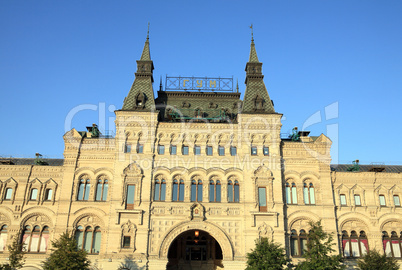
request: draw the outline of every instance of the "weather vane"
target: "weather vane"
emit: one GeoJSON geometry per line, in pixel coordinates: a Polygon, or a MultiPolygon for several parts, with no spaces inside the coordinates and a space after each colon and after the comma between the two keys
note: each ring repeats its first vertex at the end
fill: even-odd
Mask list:
{"type": "Polygon", "coordinates": [[[149,39],[149,32],[150,22],[148,22],[148,26],[147,35],[147,39],[149,39]]]}
{"type": "Polygon", "coordinates": [[[254,41],[253,36],[253,24],[250,25],[251,33],[252,41],[254,41]]]}

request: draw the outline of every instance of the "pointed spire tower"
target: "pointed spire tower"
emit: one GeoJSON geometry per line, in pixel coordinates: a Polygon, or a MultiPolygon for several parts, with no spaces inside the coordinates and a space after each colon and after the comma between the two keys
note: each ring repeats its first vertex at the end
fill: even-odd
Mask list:
{"type": "Polygon", "coordinates": [[[264,76],[262,73],[262,63],[258,59],[255,47],[254,40],[252,35],[250,52],[249,59],[245,69],[246,73],[246,77],[245,81],[246,87],[243,103],[242,113],[261,113],[270,114],[275,113],[274,107],[269,95],[263,80],[264,76]]]}
{"type": "Polygon", "coordinates": [[[122,110],[131,111],[148,111],[152,110],[155,106],[153,87],[152,85],[153,81],[153,68],[154,70],[153,62],[150,55],[149,40],[149,24],[148,29],[147,37],[140,60],[137,60],[137,71],[135,74],[135,79],[129,92],[127,96],[124,101],[122,110]]]}

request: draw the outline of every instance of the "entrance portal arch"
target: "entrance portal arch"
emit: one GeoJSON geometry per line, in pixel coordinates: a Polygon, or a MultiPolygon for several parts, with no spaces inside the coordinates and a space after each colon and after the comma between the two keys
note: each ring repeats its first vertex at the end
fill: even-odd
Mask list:
{"type": "Polygon", "coordinates": [[[222,251],[223,260],[228,261],[233,260],[234,253],[233,250],[233,245],[230,240],[226,233],[220,228],[216,225],[205,221],[201,222],[187,221],[189,222],[183,222],[177,225],[166,233],[160,245],[159,252],[159,258],[162,259],[168,260],[168,252],[170,247],[175,239],[180,235],[185,232],[190,231],[202,231],[207,233],[213,238],[214,238],[219,245],[222,251]]]}

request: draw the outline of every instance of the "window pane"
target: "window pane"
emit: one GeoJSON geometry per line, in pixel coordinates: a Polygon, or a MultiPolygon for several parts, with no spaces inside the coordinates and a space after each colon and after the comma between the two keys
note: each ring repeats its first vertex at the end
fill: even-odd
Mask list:
{"type": "Polygon", "coordinates": [[[188,146],[183,146],[182,149],[182,154],[184,155],[188,155],[189,153],[189,151],[188,146]]]}
{"type": "Polygon", "coordinates": [[[303,193],[304,201],[305,204],[310,204],[309,199],[309,192],[307,187],[306,185],[303,189],[303,193]]]}
{"type": "Polygon", "coordinates": [[[96,200],[99,201],[101,200],[102,196],[102,184],[100,180],[97,185],[96,196],[96,200]]]}
{"type": "Polygon", "coordinates": [[[108,182],[105,181],[103,187],[103,191],[102,200],[105,201],[107,200],[108,186],[108,182]]]}
{"type": "Polygon", "coordinates": [[[131,145],[129,144],[125,144],[125,147],[124,152],[126,153],[130,153],[131,151],[131,145]]]}
{"type": "Polygon", "coordinates": [[[347,204],[346,201],[346,196],[342,194],[340,196],[340,201],[341,205],[346,205],[347,204]]]}
{"type": "Polygon", "coordinates": [[[131,237],[129,236],[124,236],[123,239],[123,248],[128,248],[130,247],[131,237]]]}
{"type": "Polygon", "coordinates": [[[164,182],[162,182],[161,186],[161,190],[160,199],[161,201],[165,201],[166,189],[166,183],[164,182]]]}
{"type": "Polygon", "coordinates": [[[82,181],[81,181],[79,186],[79,190],[77,199],[79,200],[83,200],[84,193],[85,183],[82,181]]]}
{"type": "Polygon", "coordinates": [[[215,185],[212,183],[210,183],[209,188],[209,200],[210,202],[214,202],[215,200],[215,185]]]}
{"type": "Polygon", "coordinates": [[[237,154],[237,148],[232,146],[230,149],[231,155],[232,156],[236,156],[237,154]]]}
{"type": "Polygon", "coordinates": [[[261,207],[267,206],[266,201],[266,190],[263,186],[262,188],[258,188],[259,201],[259,205],[260,207],[263,206],[261,207]]]}
{"type": "Polygon", "coordinates": [[[257,155],[257,147],[251,147],[251,155],[257,155]]]}
{"type": "Polygon", "coordinates": [[[299,256],[298,241],[296,238],[291,238],[291,255],[294,256],[299,256]]]}
{"type": "Polygon", "coordinates": [[[200,146],[195,146],[194,149],[194,154],[196,155],[200,155],[201,153],[201,151],[200,146]]]}
{"type": "Polygon", "coordinates": [[[398,195],[394,195],[393,197],[394,201],[394,205],[396,206],[400,206],[400,200],[398,195]]]}
{"type": "Polygon", "coordinates": [[[155,201],[158,201],[159,199],[160,184],[159,183],[155,183],[154,198],[155,201]]]}
{"type": "Polygon", "coordinates": [[[356,206],[360,206],[361,205],[360,196],[358,195],[354,195],[355,203],[356,206]]]}
{"type": "Polygon", "coordinates": [[[82,249],[83,245],[82,247],[83,243],[83,236],[84,234],[82,230],[82,227],[81,226],[78,228],[79,230],[76,231],[75,238],[77,242],[78,249],[82,249]],[[79,229],[81,228],[81,230],[79,229]]]}
{"type": "Polygon", "coordinates": [[[208,146],[207,145],[206,150],[207,155],[211,156],[213,152],[212,146],[208,146]]]}
{"type": "Polygon", "coordinates": [[[234,185],[235,198],[235,202],[239,202],[239,196],[240,198],[239,193],[239,185],[234,185]]]}
{"type": "Polygon", "coordinates": [[[385,196],[384,195],[380,195],[379,197],[380,203],[381,206],[385,206],[386,204],[385,200],[385,196]]]}
{"type": "Polygon", "coordinates": [[[36,189],[32,189],[31,192],[31,198],[29,199],[33,200],[36,200],[37,198],[38,190],[36,189]]]}
{"type": "Polygon", "coordinates": [[[177,147],[172,145],[170,149],[170,154],[172,155],[176,155],[177,153],[177,147]]]}
{"type": "Polygon", "coordinates": [[[11,200],[12,196],[12,188],[7,188],[6,191],[5,200],[11,200]]]}
{"type": "Polygon", "coordinates": [[[292,204],[297,204],[297,194],[296,187],[292,187],[292,204]]]}
{"type": "Polygon", "coordinates": [[[52,189],[47,189],[46,192],[45,196],[45,200],[49,200],[48,201],[52,199],[52,195],[53,191],[52,189]]]}
{"type": "Polygon", "coordinates": [[[179,190],[179,201],[184,201],[184,183],[180,183],[179,190]]]}
{"type": "Polygon", "coordinates": [[[310,187],[309,189],[310,193],[310,202],[311,204],[315,204],[315,196],[314,187],[310,187]]]}
{"type": "Polygon", "coordinates": [[[39,252],[46,252],[47,250],[49,235],[48,231],[49,230],[45,231],[45,228],[42,232],[41,239],[40,243],[39,252]]]}
{"type": "Polygon", "coordinates": [[[216,202],[221,202],[221,185],[218,185],[217,183],[216,188],[216,202]]]}
{"type": "Polygon", "coordinates": [[[307,251],[307,239],[303,238],[301,240],[300,238],[301,244],[301,253],[302,255],[306,252],[304,251],[307,251]]]}
{"type": "Polygon", "coordinates": [[[198,184],[197,193],[198,191],[197,197],[197,201],[202,202],[203,198],[203,186],[202,184],[198,184]]]}
{"type": "Polygon", "coordinates": [[[135,189],[135,185],[128,185],[127,190],[127,204],[134,204],[134,199],[135,189]]]}
{"type": "Polygon", "coordinates": [[[286,188],[286,201],[289,205],[291,202],[291,193],[290,188],[288,185],[286,188]]]}
{"type": "Polygon", "coordinates": [[[178,200],[177,195],[178,197],[178,186],[177,182],[173,184],[172,200],[172,201],[176,201],[178,200]]]}
{"type": "Polygon", "coordinates": [[[223,146],[219,146],[218,149],[219,154],[220,156],[224,156],[225,154],[225,148],[223,146]]]}
{"type": "Polygon", "coordinates": [[[263,154],[266,156],[270,155],[269,154],[269,148],[267,147],[263,147],[263,154]]]}
{"type": "Polygon", "coordinates": [[[92,231],[86,231],[85,233],[85,237],[84,248],[88,253],[91,253],[92,237],[92,231]]]}
{"type": "Polygon", "coordinates": [[[0,252],[4,251],[6,246],[7,238],[7,233],[8,235],[7,229],[7,225],[5,225],[1,228],[0,237],[0,252]]]}
{"type": "Polygon", "coordinates": [[[40,235],[39,233],[32,233],[31,246],[30,244],[29,251],[32,252],[38,252],[38,247],[40,235]]]}
{"type": "Polygon", "coordinates": [[[229,202],[233,202],[233,185],[228,185],[228,200],[229,202]]]}
{"type": "Polygon", "coordinates": [[[191,187],[191,201],[196,201],[196,194],[197,196],[196,192],[197,188],[196,184],[192,184],[191,187]]]}
{"type": "Polygon", "coordinates": [[[93,244],[92,251],[94,253],[99,253],[100,249],[101,239],[101,233],[99,228],[96,228],[94,234],[93,244]]]}
{"type": "Polygon", "coordinates": [[[165,149],[164,145],[159,145],[158,148],[158,154],[163,155],[165,151],[165,149]]]}
{"type": "Polygon", "coordinates": [[[90,190],[90,186],[91,186],[88,180],[86,186],[85,184],[85,189],[84,200],[88,200],[89,198],[90,190]]]}
{"type": "Polygon", "coordinates": [[[137,153],[143,153],[143,145],[142,144],[138,144],[137,147],[137,153]]]}

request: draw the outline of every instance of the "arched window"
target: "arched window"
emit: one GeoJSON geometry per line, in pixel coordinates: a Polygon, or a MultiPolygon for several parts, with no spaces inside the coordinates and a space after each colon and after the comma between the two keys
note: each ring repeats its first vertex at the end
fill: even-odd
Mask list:
{"type": "Polygon", "coordinates": [[[181,178],[179,183],[177,179],[176,178],[173,182],[173,188],[172,197],[172,201],[184,201],[184,182],[181,178]]]}
{"type": "MultiPolygon", "coordinates": [[[[399,235],[394,231],[391,232],[391,236],[390,238],[388,234],[385,230],[383,233],[383,246],[386,256],[390,257],[401,258],[402,240],[401,242],[402,238],[397,236],[399,235]]],[[[401,231],[401,235],[402,237],[402,233],[401,231]]]]}
{"type": "Polygon", "coordinates": [[[0,230],[0,252],[3,252],[5,250],[7,239],[8,233],[8,229],[7,225],[3,225],[0,230]]]}
{"type": "Polygon", "coordinates": [[[192,180],[191,185],[191,201],[195,201],[202,202],[202,181],[200,180],[198,180],[198,183],[196,180],[192,180]]]}
{"type": "Polygon", "coordinates": [[[26,252],[30,252],[35,253],[39,252],[43,253],[47,251],[48,242],[49,236],[49,228],[45,225],[41,231],[40,226],[37,225],[33,227],[33,230],[31,230],[31,226],[27,225],[24,229],[22,239],[22,243],[24,244],[24,248],[26,252]]]}
{"type": "Polygon", "coordinates": [[[166,182],[163,178],[162,180],[156,180],[155,183],[154,197],[154,201],[165,201],[166,189],[166,182]]]}
{"type": "Polygon", "coordinates": [[[95,200],[98,201],[105,201],[107,200],[108,188],[108,181],[107,179],[101,180],[103,179],[99,179],[97,183],[96,194],[96,196],[95,200]]]}
{"type": "Polygon", "coordinates": [[[32,188],[30,194],[30,200],[37,200],[38,193],[38,189],[34,188],[32,188]]]}
{"type": "Polygon", "coordinates": [[[219,180],[216,181],[216,185],[215,182],[212,180],[210,180],[209,191],[209,201],[212,202],[221,202],[221,184],[219,180]]]}
{"type": "Polygon", "coordinates": [[[90,226],[86,227],[85,231],[84,231],[82,226],[78,226],[76,232],[75,231],[75,236],[77,243],[79,249],[83,249],[87,251],[88,253],[93,254],[99,254],[101,241],[101,232],[100,227],[95,227],[95,229],[94,229],[90,226]]]}
{"type": "Polygon", "coordinates": [[[307,249],[307,234],[304,229],[300,230],[300,234],[298,235],[296,230],[292,230],[291,233],[290,239],[291,247],[291,255],[294,257],[299,257],[303,255],[307,249]]]}
{"type": "Polygon", "coordinates": [[[81,179],[79,184],[79,188],[77,200],[83,200],[87,201],[89,199],[90,187],[90,181],[89,179],[83,180],[85,179],[81,179]]]}
{"type": "Polygon", "coordinates": [[[312,183],[311,182],[308,186],[307,183],[304,183],[303,191],[304,199],[304,203],[307,204],[315,204],[315,196],[314,187],[312,183]]]}
{"type": "Polygon", "coordinates": [[[343,253],[345,257],[359,257],[363,256],[367,253],[368,249],[368,241],[365,232],[363,231],[360,232],[359,237],[356,232],[357,231],[351,231],[350,236],[350,238],[347,231],[343,231],[342,234],[342,243],[343,253]]]}
{"type": "Polygon", "coordinates": [[[239,202],[240,194],[239,183],[236,179],[234,182],[234,184],[230,179],[228,182],[228,191],[227,189],[228,195],[228,202],[239,202]]]}
{"type": "Polygon", "coordinates": [[[285,186],[286,192],[286,200],[287,204],[297,204],[297,192],[295,183],[292,183],[291,185],[288,183],[287,182],[285,186]]]}

